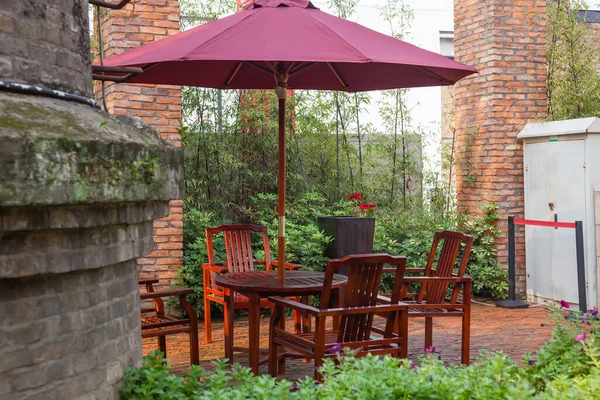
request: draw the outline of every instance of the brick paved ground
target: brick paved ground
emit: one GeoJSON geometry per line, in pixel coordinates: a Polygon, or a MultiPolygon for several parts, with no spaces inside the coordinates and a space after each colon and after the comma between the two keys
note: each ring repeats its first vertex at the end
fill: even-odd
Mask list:
{"type": "MultiPolygon", "coordinates": [[[[551,335],[551,327],[540,325],[549,322],[548,311],[543,307],[515,310],[511,310],[474,304],[472,311],[471,342],[471,359],[475,360],[481,350],[502,351],[510,355],[513,360],[518,361],[522,359],[525,352],[536,352],[551,335]]],[[[458,364],[460,359],[460,319],[456,318],[434,319],[434,345],[444,361],[458,364]]],[[[205,344],[203,338],[203,327],[200,325],[200,353],[201,365],[206,369],[213,369],[211,361],[224,356],[223,327],[221,321],[215,321],[213,328],[213,343],[205,344]]],[[[182,334],[168,337],[167,342],[168,357],[172,362],[175,370],[180,370],[182,366],[189,362],[188,335],[182,334]]],[[[409,324],[409,357],[414,360],[422,353],[423,343],[424,321],[420,319],[410,319],[409,324]]],[[[286,378],[297,379],[312,374],[312,364],[294,360],[288,360],[286,378]]],[[[238,317],[235,322],[235,346],[247,346],[247,317],[238,317]]],[[[264,317],[261,324],[262,333],[261,347],[268,347],[268,317],[264,317]]],[[[144,355],[158,347],[155,338],[143,340],[144,355]]],[[[234,361],[247,365],[247,354],[235,353],[234,361]]],[[[267,365],[262,365],[260,372],[267,373],[267,365]]]]}

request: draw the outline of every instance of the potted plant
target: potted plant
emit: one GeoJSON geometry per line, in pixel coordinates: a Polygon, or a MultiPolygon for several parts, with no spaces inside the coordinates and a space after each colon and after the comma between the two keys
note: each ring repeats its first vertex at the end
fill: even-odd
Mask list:
{"type": "Polygon", "coordinates": [[[359,254],[372,253],[374,236],[375,220],[374,214],[376,207],[376,203],[366,203],[361,192],[349,195],[348,199],[352,204],[350,212],[353,215],[341,216],[328,216],[318,217],[318,227],[328,235],[332,237],[333,241],[329,243],[325,251],[325,256],[332,259],[342,257],[351,254],[359,254]]]}

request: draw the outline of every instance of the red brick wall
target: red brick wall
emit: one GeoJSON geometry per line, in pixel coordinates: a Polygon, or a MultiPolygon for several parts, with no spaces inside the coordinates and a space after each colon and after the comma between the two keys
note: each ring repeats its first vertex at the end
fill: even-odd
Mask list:
{"type": "MultiPolygon", "coordinates": [[[[546,115],[546,62],[545,55],[546,33],[546,0],[454,0],[455,29],[455,59],[478,68],[479,74],[462,80],[455,87],[456,132],[457,136],[457,198],[460,208],[472,214],[478,213],[477,205],[494,202],[498,203],[500,218],[499,226],[505,234],[497,241],[498,259],[504,265],[507,261],[506,238],[507,215],[524,216],[524,190],[522,144],[517,141],[516,137],[526,123],[543,120],[546,115]]],[[[517,289],[519,294],[525,294],[525,251],[523,230],[517,230],[517,289]]]]}
{"type": "MultiPolygon", "coordinates": [[[[103,45],[105,58],[179,32],[180,28],[180,9],[178,0],[135,0],[121,10],[101,10],[103,45]]],[[[181,147],[180,136],[178,130],[181,113],[181,91],[178,86],[117,84],[107,83],[105,91],[107,108],[110,113],[117,115],[127,115],[139,117],[159,132],[163,138],[177,147],[181,147]]],[[[138,260],[138,266],[141,278],[157,278],[161,280],[161,285],[169,285],[182,264],[183,241],[182,222],[182,200],[174,200],[170,202],[171,210],[169,216],[154,222],[155,244],[153,252],[138,260]]],[[[95,87],[95,99],[102,104],[101,86],[97,83],[95,87]]]]}

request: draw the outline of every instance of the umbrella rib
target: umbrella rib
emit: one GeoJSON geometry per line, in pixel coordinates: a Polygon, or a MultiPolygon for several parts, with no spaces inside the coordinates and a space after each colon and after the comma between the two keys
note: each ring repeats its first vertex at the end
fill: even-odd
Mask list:
{"type": "Polygon", "coordinates": [[[297,74],[301,72],[303,72],[316,66],[320,64],[320,62],[314,62],[310,63],[302,63],[297,66],[297,67],[290,69],[289,74],[290,72],[290,77],[297,74]]]}
{"type": "Polygon", "coordinates": [[[229,87],[231,83],[236,76],[243,64],[242,62],[239,62],[227,80],[225,84],[225,86],[229,87]]]}
{"type": "Polygon", "coordinates": [[[252,62],[246,61],[242,61],[242,63],[251,66],[264,72],[270,75],[273,75],[273,71],[269,70],[269,69],[262,66],[258,64],[252,62]]]}
{"type": "Polygon", "coordinates": [[[144,72],[147,71],[152,68],[158,64],[158,62],[152,62],[154,63],[150,63],[143,66],[142,69],[144,72]]]}
{"type": "Polygon", "coordinates": [[[347,88],[349,85],[345,83],[345,82],[336,70],[331,64],[332,63],[328,62],[326,63],[339,82],[341,84],[342,88],[347,88]]]}
{"type": "Polygon", "coordinates": [[[286,73],[291,74],[291,71],[295,68],[296,64],[299,64],[295,61],[291,63],[287,69],[286,73]]]}
{"type": "Polygon", "coordinates": [[[413,66],[413,67],[419,70],[428,74],[442,82],[446,81],[446,78],[445,78],[440,75],[439,75],[425,67],[414,65],[413,66]]]}

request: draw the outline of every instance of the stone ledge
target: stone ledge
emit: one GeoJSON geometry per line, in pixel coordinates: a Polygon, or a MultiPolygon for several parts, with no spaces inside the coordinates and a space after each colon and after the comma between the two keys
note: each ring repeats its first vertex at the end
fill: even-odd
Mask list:
{"type": "Polygon", "coordinates": [[[82,104],[56,99],[7,93],[0,93],[0,126],[4,127],[0,133],[0,171],[0,206],[11,206],[152,201],[178,199],[182,197],[182,151],[164,142],[154,130],[149,128],[140,129],[124,123],[111,115],[82,104]]]}

